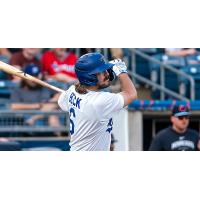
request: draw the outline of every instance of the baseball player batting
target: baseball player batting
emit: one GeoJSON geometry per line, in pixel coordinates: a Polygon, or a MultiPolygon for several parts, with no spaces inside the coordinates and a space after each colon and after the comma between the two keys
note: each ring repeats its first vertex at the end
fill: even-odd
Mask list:
{"type": "Polygon", "coordinates": [[[77,84],[73,85],[66,91],[61,94],[58,100],[58,103],[62,110],[69,112],[70,120],[70,131],[71,137],[70,141],[71,151],[107,151],[110,149],[111,135],[113,127],[113,123],[112,116],[137,98],[137,92],[132,82],[127,73],[127,68],[125,64],[122,60],[118,59],[108,62],[106,62],[103,56],[99,53],[91,53],[83,55],[79,58],[75,66],[75,71],[79,81],[77,84]],[[110,83],[115,77],[119,77],[122,92],[116,94],[108,92],[101,91],[101,89],[108,87],[110,83]]]}

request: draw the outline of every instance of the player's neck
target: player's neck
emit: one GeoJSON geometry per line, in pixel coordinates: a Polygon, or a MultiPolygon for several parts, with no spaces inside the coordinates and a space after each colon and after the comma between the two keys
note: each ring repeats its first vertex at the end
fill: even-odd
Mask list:
{"type": "Polygon", "coordinates": [[[90,91],[97,91],[98,90],[98,86],[87,86],[86,89],[90,91]]]}

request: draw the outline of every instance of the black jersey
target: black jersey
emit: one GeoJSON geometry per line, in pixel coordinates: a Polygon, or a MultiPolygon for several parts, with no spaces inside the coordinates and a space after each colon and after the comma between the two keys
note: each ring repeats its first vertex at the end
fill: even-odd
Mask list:
{"type": "Polygon", "coordinates": [[[184,133],[178,133],[171,127],[169,127],[159,132],[153,140],[149,149],[151,151],[192,151],[196,151],[198,150],[197,146],[199,139],[199,135],[197,131],[191,129],[187,129],[184,133]]]}

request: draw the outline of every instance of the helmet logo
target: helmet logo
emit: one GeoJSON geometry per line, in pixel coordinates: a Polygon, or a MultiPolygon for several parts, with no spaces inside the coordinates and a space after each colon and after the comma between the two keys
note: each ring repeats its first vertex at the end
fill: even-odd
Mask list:
{"type": "Polygon", "coordinates": [[[179,105],[179,111],[182,112],[186,111],[186,107],[181,105],[180,107],[179,105]]]}

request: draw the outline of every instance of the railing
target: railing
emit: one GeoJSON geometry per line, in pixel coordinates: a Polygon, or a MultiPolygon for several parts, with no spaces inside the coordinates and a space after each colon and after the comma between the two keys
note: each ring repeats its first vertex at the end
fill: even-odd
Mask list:
{"type": "Polygon", "coordinates": [[[28,110],[22,110],[18,111],[6,110],[1,110],[0,121],[0,133],[21,133],[28,132],[26,133],[32,132],[30,133],[38,132],[36,133],[56,132],[67,132],[69,128],[69,123],[67,115],[68,114],[61,111],[48,111],[28,110]],[[25,116],[29,115],[28,116],[38,115],[42,115],[43,117],[44,123],[43,123],[39,125],[33,125],[31,126],[24,123],[25,116]],[[62,118],[62,123],[61,125],[57,127],[53,127],[49,126],[45,119],[46,119],[51,115],[55,115],[61,118],[62,118]]]}
{"type": "MultiPolygon", "coordinates": [[[[163,86],[153,82],[154,81],[152,81],[137,74],[131,71],[128,71],[129,74],[136,79],[142,82],[146,83],[151,86],[160,90],[163,92],[164,92],[169,95],[180,100],[190,101],[189,100],[189,99],[183,96],[182,96],[179,94],[170,90],[163,86]]],[[[164,100],[164,98],[161,99],[164,100]]]]}
{"type": "MultiPolygon", "coordinates": [[[[165,98],[165,93],[170,95],[181,100],[187,100],[187,101],[191,100],[195,100],[195,83],[193,77],[175,68],[156,59],[136,49],[131,49],[133,55],[131,56],[133,57],[134,54],[138,55],[145,59],[149,61],[157,64],[160,65],[160,77],[161,83],[160,85],[155,83],[152,81],[141,76],[137,74],[136,74],[134,70],[131,72],[130,73],[133,77],[156,88],[160,90],[161,92],[161,100],[164,100],[165,98]],[[166,69],[180,76],[182,76],[189,80],[190,84],[190,99],[187,98],[177,93],[170,90],[165,87],[165,69],[166,69]]],[[[133,68],[135,67],[134,65],[133,68]]]]}

